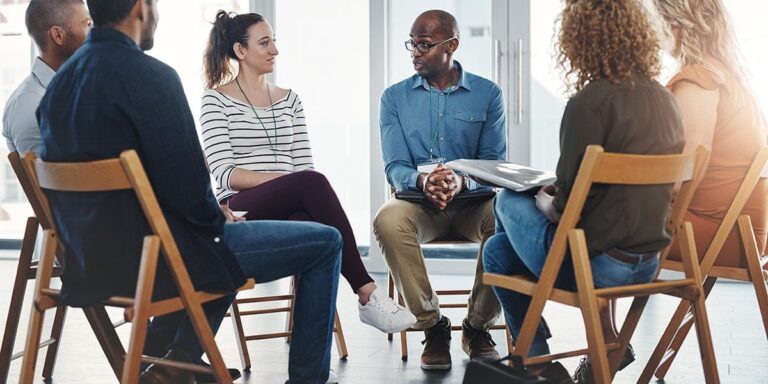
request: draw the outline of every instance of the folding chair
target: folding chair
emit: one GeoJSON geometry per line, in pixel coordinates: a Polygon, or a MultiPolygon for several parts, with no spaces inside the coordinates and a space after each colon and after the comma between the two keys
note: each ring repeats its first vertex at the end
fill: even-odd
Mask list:
{"type": "MultiPolygon", "coordinates": [[[[251,367],[251,363],[250,356],[247,345],[248,341],[269,339],[285,337],[288,343],[292,334],[295,296],[296,277],[291,277],[290,293],[286,295],[280,295],[260,297],[243,298],[235,299],[233,303],[230,311],[226,316],[231,317],[238,344],[243,370],[249,371],[251,367]],[[243,326],[242,318],[246,316],[267,314],[287,312],[285,327],[283,332],[246,335],[243,326]],[[240,305],[271,302],[276,301],[287,301],[286,306],[279,307],[248,310],[241,310],[240,305]]],[[[341,323],[339,317],[338,312],[336,310],[334,330],[333,330],[338,353],[340,358],[344,360],[348,357],[348,353],[341,323]]]]}
{"type": "MultiPolygon", "coordinates": [[[[649,295],[663,293],[689,301],[693,305],[702,362],[707,383],[717,383],[719,380],[705,306],[701,275],[698,265],[691,224],[681,220],[702,175],[709,153],[708,149],[700,148],[695,153],[679,155],[638,155],[606,153],[598,146],[589,146],[584,157],[539,279],[526,276],[507,276],[488,273],[484,275],[484,283],[530,295],[532,299],[515,344],[514,354],[520,356],[526,364],[536,364],[586,354],[590,356],[596,383],[610,383],[639,320],[649,295]],[[668,281],[655,279],[650,283],[598,289],[594,286],[584,231],[576,227],[592,184],[649,185],[670,184],[683,182],[672,207],[670,229],[675,229],[681,246],[685,275],[684,279],[668,281]],[[579,350],[533,357],[527,357],[545,305],[549,299],[581,309],[589,348],[579,350]],[[600,311],[608,305],[610,300],[622,297],[634,297],[633,304],[623,324],[617,342],[606,344],[599,318],[600,311]],[[556,289],[554,285],[569,246],[577,285],[577,292],[556,289]]],[[[662,260],[668,255],[666,250],[662,254],[662,260]]]]}
{"type": "MultiPolygon", "coordinates": [[[[768,272],[762,269],[768,264],[768,256],[760,255],[749,215],[740,215],[760,178],[768,177],[768,175],[761,175],[768,161],[768,148],[764,147],[755,157],[718,228],[700,264],[701,273],[705,278],[703,285],[705,298],[708,296],[718,278],[726,278],[753,283],[765,331],[768,337],[768,290],[766,283],[768,272]],[[739,232],[742,247],[747,263],[747,268],[738,268],[714,266],[730,233],[735,230],[739,232]]],[[[660,379],[664,378],[681,347],[691,327],[690,305],[685,301],[681,301],[678,307],[656,347],[641,376],[639,382],[649,382],[654,374],[660,379]]],[[[683,270],[682,262],[667,260],[661,266],[665,269],[679,271],[683,270]]]]}
{"type": "MultiPolygon", "coordinates": [[[[34,279],[38,268],[38,261],[33,261],[36,240],[40,226],[44,230],[52,229],[49,218],[45,216],[40,204],[35,195],[18,153],[12,151],[8,156],[9,161],[16,176],[33,210],[35,216],[31,216],[27,220],[18,262],[2,343],[0,347],[0,383],[7,383],[11,361],[23,356],[23,351],[13,354],[13,348],[15,343],[27,282],[34,279]]],[[[56,308],[53,325],[49,339],[42,342],[40,348],[48,346],[43,370],[43,378],[51,381],[59,345],[59,341],[66,313],[66,306],[61,305],[56,308]]],[[[52,268],[52,278],[61,276],[61,269],[58,265],[52,268]]]]}
{"type": "MultiPolygon", "coordinates": [[[[409,328],[400,332],[401,358],[403,361],[407,361],[408,357],[407,332],[423,331],[412,328],[409,328]]],[[[502,323],[491,326],[490,330],[505,330],[505,336],[507,348],[510,353],[513,349],[510,333],[502,317],[502,323]]],[[[469,296],[472,290],[436,290],[435,292],[438,297],[443,296],[469,296]]],[[[394,300],[395,296],[395,284],[391,272],[388,272],[388,296],[394,300]]],[[[467,308],[469,304],[465,301],[460,303],[439,303],[439,308],[467,308]]],[[[434,241],[427,244],[462,244],[469,243],[463,241],[434,241]]],[[[451,325],[451,331],[462,331],[462,325],[451,325]]],[[[404,306],[404,301],[402,295],[398,292],[397,299],[399,304],[404,306]]],[[[393,334],[388,334],[388,341],[393,341],[393,334]]]]}
{"type": "MultiPolygon", "coordinates": [[[[222,297],[228,294],[195,291],[178,249],[136,152],[131,150],[121,153],[120,158],[80,163],[47,163],[37,160],[34,154],[27,154],[24,159],[24,167],[33,185],[35,194],[48,217],[52,217],[47,198],[41,189],[74,192],[97,192],[123,190],[134,190],[153,234],[144,237],[135,297],[111,297],[96,305],[85,308],[98,339],[107,341],[106,355],[121,383],[132,384],[137,382],[141,362],[159,364],[201,373],[213,373],[219,383],[232,382],[225,366],[202,308],[202,304],[222,297]],[[149,318],[179,311],[186,310],[211,365],[209,369],[198,365],[142,356],[149,318]],[[153,285],[161,250],[179,293],[178,297],[156,301],[152,300],[153,285]],[[124,351],[105,313],[104,306],[113,306],[125,308],[124,315],[127,320],[133,322],[128,351],[124,351]]],[[[51,229],[45,230],[43,252],[37,271],[34,300],[21,372],[20,384],[29,384],[33,382],[37,352],[45,311],[59,305],[60,291],[50,288],[54,257],[58,244],[56,233],[51,229]]],[[[250,278],[241,289],[253,288],[255,282],[250,278]]]]}

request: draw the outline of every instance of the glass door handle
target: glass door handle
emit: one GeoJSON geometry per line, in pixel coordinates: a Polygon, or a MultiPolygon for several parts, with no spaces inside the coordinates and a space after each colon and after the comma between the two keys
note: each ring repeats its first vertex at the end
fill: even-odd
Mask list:
{"type": "Polygon", "coordinates": [[[517,39],[515,46],[516,53],[515,54],[515,87],[514,98],[515,102],[514,115],[514,124],[522,124],[522,107],[523,87],[522,83],[523,79],[523,39],[517,39]]]}
{"type": "Polygon", "coordinates": [[[497,85],[501,85],[501,59],[502,55],[501,48],[501,40],[495,39],[493,42],[493,80],[497,85]]]}

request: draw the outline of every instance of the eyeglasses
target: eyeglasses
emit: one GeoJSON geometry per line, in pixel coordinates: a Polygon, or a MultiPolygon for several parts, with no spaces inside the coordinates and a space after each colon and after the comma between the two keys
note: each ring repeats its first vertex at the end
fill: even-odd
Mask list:
{"type": "Polygon", "coordinates": [[[404,42],[406,50],[410,52],[417,50],[422,53],[428,53],[432,47],[458,38],[459,37],[455,37],[455,36],[439,42],[433,43],[416,43],[412,40],[408,40],[404,42]]]}

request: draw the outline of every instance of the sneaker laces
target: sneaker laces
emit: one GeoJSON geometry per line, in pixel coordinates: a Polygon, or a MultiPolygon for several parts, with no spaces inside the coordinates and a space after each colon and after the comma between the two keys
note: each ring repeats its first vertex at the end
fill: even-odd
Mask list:
{"type": "Polygon", "coordinates": [[[451,338],[451,328],[447,324],[440,320],[436,325],[426,331],[425,334],[426,338],[421,342],[422,345],[426,344],[427,340],[431,338],[444,338],[450,340],[451,338]]]}
{"type": "Polygon", "coordinates": [[[496,347],[496,343],[493,340],[490,333],[488,331],[482,330],[473,329],[473,331],[470,337],[470,345],[474,348],[478,340],[478,339],[489,342],[492,346],[496,347]]]}

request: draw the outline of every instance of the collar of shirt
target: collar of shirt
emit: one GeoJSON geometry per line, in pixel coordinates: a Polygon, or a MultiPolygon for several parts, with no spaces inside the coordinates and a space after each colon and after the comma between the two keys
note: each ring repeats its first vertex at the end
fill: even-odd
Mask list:
{"type": "Polygon", "coordinates": [[[35,78],[39,83],[42,88],[47,89],[48,86],[55,74],[55,73],[40,57],[36,57],[33,64],[32,69],[32,73],[35,78]]]}
{"type": "Polygon", "coordinates": [[[86,40],[86,43],[93,43],[110,42],[128,46],[129,47],[141,51],[141,49],[135,41],[123,33],[113,28],[107,27],[95,27],[90,32],[86,40]]]}
{"type": "MultiPolygon", "coordinates": [[[[454,67],[458,68],[460,75],[460,77],[457,85],[448,88],[445,92],[449,93],[459,88],[464,88],[468,91],[471,91],[471,88],[465,72],[459,62],[454,60],[454,67]]],[[[411,89],[415,89],[421,87],[428,91],[432,89],[427,80],[420,76],[415,76],[411,89]]]]}

